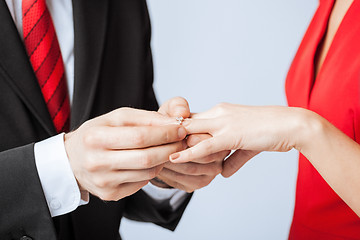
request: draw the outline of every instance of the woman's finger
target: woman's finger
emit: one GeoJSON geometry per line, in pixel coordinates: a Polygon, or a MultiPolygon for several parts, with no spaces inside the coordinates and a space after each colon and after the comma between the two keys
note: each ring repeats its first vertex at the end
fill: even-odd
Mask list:
{"type": "Polygon", "coordinates": [[[194,159],[193,158],[192,162],[202,164],[208,164],[214,162],[223,162],[226,157],[232,152],[227,150],[225,151],[223,151],[211,154],[202,158],[194,159]]]}
{"type": "Polygon", "coordinates": [[[171,184],[176,186],[175,187],[177,188],[188,192],[192,192],[197,189],[207,186],[211,181],[214,178],[206,175],[194,176],[184,174],[177,172],[165,168],[160,172],[159,176],[163,178],[171,180],[171,184]]]}
{"type": "Polygon", "coordinates": [[[213,137],[203,141],[192,147],[180,152],[176,152],[176,153],[170,155],[170,161],[171,161],[175,163],[183,163],[188,162],[207,157],[209,155],[226,150],[227,150],[225,140],[221,140],[223,139],[219,137],[217,138],[213,137]]]}
{"type": "Polygon", "coordinates": [[[256,151],[242,150],[236,150],[223,164],[223,170],[221,174],[225,177],[227,178],[231,176],[235,173],[242,167],[251,159],[260,153],[256,151]]]}
{"type": "Polygon", "coordinates": [[[175,164],[170,162],[168,162],[164,164],[164,169],[168,169],[173,171],[176,172],[187,175],[196,176],[204,175],[215,176],[222,172],[222,162],[214,162],[207,164],[202,164],[190,162],[188,163],[175,164]]]}
{"type": "Polygon", "coordinates": [[[187,140],[187,142],[186,140],[188,146],[191,147],[192,147],[203,141],[212,137],[210,134],[190,134],[192,135],[188,135],[187,140]]]}
{"type": "MultiPolygon", "coordinates": [[[[173,180],[167,178],[162,175],[161,172],[160,173],[157,177],[158,178],[165,183],[170,186],[177,189],[181,190],[186,191],[186,187],[183,185],[173,180]]],[[[163,168],[162,172],[164,170],[163,168]]]]}
{"type": "Polygon", "coordinates": [[[214,131],[216,124],[214,119],[185,119],[182,125],[186,128],[188,134],[210,134],[214,131]]]}
{"type": "Polygon", "coordinates": [[[190,118],[195,119],[209,119],[217,117],[215,115],[215,109],[213,108],[206,111],[197,113],[191,113],[190,118]]]}

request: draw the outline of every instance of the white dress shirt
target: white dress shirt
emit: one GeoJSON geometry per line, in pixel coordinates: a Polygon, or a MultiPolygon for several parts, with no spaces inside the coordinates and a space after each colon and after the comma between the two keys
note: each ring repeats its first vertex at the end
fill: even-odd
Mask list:
{"type": "MultiPolygon", "coordinates": [[[[64,134],[60,134],[35,144],[34,150],[36,166],[48,206],[52,217],[62,215],[73,211],[79,206],[88,202],[81,200],[81,194],[67,157],[64,144],[64,134]]],[[[61,52],[63,58],[70,99],[70,104],[73,98],[74,78],[74,36],[73,17],[72,0],[45,0],[52,18],[59,43],[61,52]]],[[[187,194],[183,191],[176,189],[167,189],[159,188],[151,184],[149,184],[142,189],[156,201],[170,200],[170,204],[174,210],[179,207],[186,198],[187,194]]],[[[20,35],[23,39],[22,24],[22,0],[5,0],[20,35]]]]}

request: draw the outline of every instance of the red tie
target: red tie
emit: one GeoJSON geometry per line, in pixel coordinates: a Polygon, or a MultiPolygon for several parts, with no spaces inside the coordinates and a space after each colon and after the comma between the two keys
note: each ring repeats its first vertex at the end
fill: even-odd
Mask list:
{"type": "Polygon", "coordinates": [[[59,45],[53,23],[49,12],[46,6],[45,0],[22,0],[23,28],[24,43],[25,47],[39,84],[49,112],[57,132],[67,131],[69,130],[70,110],[70,106],[67,85],[64,70],[64,66],[59,45]]]}

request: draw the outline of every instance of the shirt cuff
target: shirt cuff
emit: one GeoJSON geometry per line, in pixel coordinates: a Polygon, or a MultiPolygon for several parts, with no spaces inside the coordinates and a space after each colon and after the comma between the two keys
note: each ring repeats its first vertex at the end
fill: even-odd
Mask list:
{"type": "Polygon", "coordinates": [[[35,144],[34,150],[36,166],[47,203],[52,217],[54,217],[72,212],[79,206],[87,203],[87,201],[81,201],[81,194],[76,180],[69,163],[64,144],[64,133],[60,134],[35,144]]]}
{"type": "Polygon", "coordinates": [[[186,192],[178,189],[172,188],[171,189],[167,188],[161,188],[154,185],[150,182],[149,183],[141,189],[150,197],[157,202],[160,203],[166,200],[170,200],[169,203],[172,208],[173,211],[176,211],[186,199],[188,195],[186,192]]]}

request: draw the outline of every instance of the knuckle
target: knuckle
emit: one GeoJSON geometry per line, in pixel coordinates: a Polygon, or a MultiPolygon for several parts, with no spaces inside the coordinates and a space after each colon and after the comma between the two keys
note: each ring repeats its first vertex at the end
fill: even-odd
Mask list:
{"type": "Polygon", "coordinates": [[[212,155],[208,156],[208,162],[211,163],[217,164],[223,161],[224,159],[224,158],[221,154],[217,153],[213,153],[215,154],[210,154],[212,155]]]}
{"type": "Polygon", "coordinates": [[[193,146],[194,146],[200,142],[201,140],[199,136],[195,135],[190,135],[189,137],[188,135],[187,142],[188,146],[192,147],[193,146]]]}
{"type": "Polygon", "coordinates": [[[178,142],[177,142],[173,144],[172,145],[172,152],[170,153],[182,151],[188,148],[188,146],[185,140],[183,140],[178,142]]]}
{"type": "Polygon", "coordinates": [[[117,201],[126,196],[127,196],[126,191],[125,191],[120,188],[105,188],[99,190],[99,194],[97,195],[101,200],[108,201],[117,201]]]}
{"type": "Polygon", "coordinates": [[[220,106],[225,109],[226,107],[227,109],[230,105],[230,104],[226,102],[222,102],[218,104],[220,105],[220,106]]]}
{"type": "Polygon", "coordinates": [[[193,175],[197,174],[199,170],[199,169],[196,165],[190,164],[189,163],[186,167],[186,170],[185,170],[188,174],[193,175]]]}
{"type": "Polygon", "coordinates": [[[215,163],[211,165],[210,168],[209,172],[210,174],[208,175],[211,175],[215,177],[216,176],[221,173],[223,168],[222,169],[222,164],[216,163],[215,163]]]}
{"type": "Polygon", "coordinates": [[[102,200],[107,201],[108,200],[107,197],[106,193],[103,191],[101,191],[95,194],[102,200]]]}
{"type": "Polygon", "coordinates": [[[220,109],[222,109],[226,107],[227,105],[227,103],[223,102],[217,104],[216,103],[215,108],[220,109]]]}
{"type": "Polygon", "coordinates": [[[85,146],[89,146],[90,147],[94,146],[97,141],[97,136],[98,138],[96,130],[92,129],[90,129],[84,133],[82,139],[83,142],[85,146]]]}
{"type": "Polygon", "coordinates": [[[148,153],[140,153],[140,158],[139,156],[141,166],[146,169],[149,168],[153,167],[153,163],[152,158],[148,153]]]}
{"type": "Polygon", "coordinates": [[[191,148],[188,149],[183,152],[183,154],[187,160],[188,159],[190,161],[192,161],[196,159],[195,157],[194,159],[193,149],[191,148]]]}
{"type": "Polygon", "coordinates": [[[202,178],[198,185],[198,188],[202,188],[210,184],[211,180],[210,180],[206,178],[202,178]]]}
{"type": "Polygon", "coordinates": [[[121,118],[125,115],[130,111],[130,108],[128,107],[123,107],[121,108],[117,108],[119,109],[115,110],[116,114],[117,117],[121,118]]]}
{"type": "Polygon", "coordinates": [[[211,143],[208,141],[206,143],[205,141],[203,146],[205,150],[205,151],[211,153],[212,152],[212,148],[213,148],[211,143]]]}
{"type": "Polygon", "coordinates": [[[122,125],[123,121],[129,113],[131,111],[129,107],[122,107],[117,109],[112,112],[111,113],[112,116],[111,116],[115,124],[116,123],[122,125]]]}
{"type": "Polygon", "coordinates": [[[124,116],[124,110],[123,108],[119,108],[113,111],[109,114],[110,122],[111,122],[116,125],[122,125],[122,120],[124,116]]]}
{"type": "Polygon", "coordinates": [[[138,146],[141,146],[145,144],[145,135],[143,131],[139,130],[135,132],[134,131],[133,138],[133,143],[138,146]]]}
{"type": "Polygon", "coordinates": [[[89,172],[93,173],[99,170],[100,169],[100,165],[99,164],[96,160],[92,159],[92,157],[88,157],[87,160],[83,161],[85,162],[84,164],[84,168],[89,172]]]}
{"type": "Polygon", "coordinates": [[[171,131],[170,130],[166,130],[168,131],[165,131],[163,135],[163,139],[165,142],[169,142],[172,141],[172,137],[173,135],[171,131]]]}
{"type": "Polygon", "coordinates": [[[159,171],[158,172],[158,168],[154,167],[155,168],[152,168],[148,170],[147,171],[147,179],[152,179],[156,177],[159,171]]]}
{"type": "Polygon", "coordinates": [[[221,113],[225,112],[226,110],[230,105],[231,104],[223,102],[218,104],[215,106],[215,108],[216,112],[221,113]]]}
{"type": "Polygon", "coordinates": [[[94,123],[96,119],[96,118],[92,119],[91,119],[82,123],[80,127],[79,127],[75,130],[74,131],[74,132],[77,131],[81,130],[86,131],[91,128],[91,127],[94,123]]]}
{"type": "Polygon", "coordinates": [[[115,189],[113,190],[109,193],[110,201],[117,201],[121,199],[122,198],[121,193],[117,190],[119,189],[115,189]]]}
{"type": "Polygon", "coordinates": [[[171,132],[175,130],[171,129],[164,128],[164,130],[161,130],[161,134],[159,135],[159,139],[164,143],[168,143],[172,141],[173,139],[173,135],[175,135],[171,132]]]}
{"type": "Polygon", "coordinates": [[[98,176],[99,177],[94,177],[93,179],[94,185],[98,188],[102,189],[107,187],[109,185],[109,181],[108,181],[103,178],[98,176]]]}
{"type": "Polygon", "coordinates": [[[213,158],[211,156],[207,156],[202,159],[201,160],[202,163],[209,164],[213,162],[213,158]]]}
{"type": "Polygon", "coordinates": [[[98,197],[102,200],[107,201],[113,201],[117,200],[115,194],[111,192],[105,191],[104,191],[100,193],[98,197]]]}
{"type": "Polygon", "coordinates": [[[85,168],[88,172],[92,173],[97,171],[98,167],[96,166],[97,165],[91,162],[85,164],[85,168]]]}

